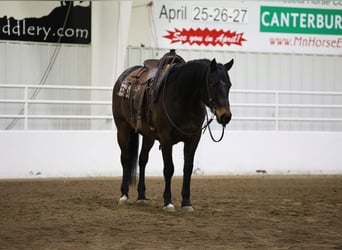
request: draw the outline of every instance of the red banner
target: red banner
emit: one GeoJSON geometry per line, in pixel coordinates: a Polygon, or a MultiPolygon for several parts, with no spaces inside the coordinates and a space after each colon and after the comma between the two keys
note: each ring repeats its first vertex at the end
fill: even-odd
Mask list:
{"type": "Polygon", "coordinates": [[[219,30],[214,29],[210,30],[207,28],[202,29],[200,28],[194,29],[190,28],[189,30],[183,28],[182,30],[175,28],[174,31],[167,30],[168,34],[162,37],[170,40],[171,44],[176,43],[180,43],[185,44],[187,43],[191,45],[193,44],[202,45],[209,46],[207,45],[218,46],[216,45],[223,46],[229,46],[233,44],[235,45],[242,46],[242,42],[247,40],[243,37],[244,33],[238,33],[234,31],[227,30],[225,31],[221,29],[219,30]]]}

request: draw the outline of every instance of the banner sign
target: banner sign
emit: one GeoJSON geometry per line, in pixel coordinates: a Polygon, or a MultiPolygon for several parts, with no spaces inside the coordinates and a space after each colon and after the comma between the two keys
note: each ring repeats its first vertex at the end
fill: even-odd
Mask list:
{"type": "Polygon", "coordinates": [[[160,0],[153,3],[153,20],[155,24],[156,46],[163,48],[201,49],[241,51],[322,54],[342,54],[342,1],[249,1],[166,1],[160,0]]]}
{"type": "Polygon", "coordinates": [[[59,43],[91,44],[91,3],[83,1],[70,1],[34,2],[30,1],[25,3],[25,1],[19,2],[0,2],[0,40],[10,40],[25,41],[59,43]],[[38,15],[37,10],[40,10],[38,15]]]}
{"type": "Polygon", "coordinates": [[[260,13],[260,31],[263,32],[289,33],[306,34],[335,35],[342,35],[342,16],[341,14],[342,10],[319,9],[305,8],[287,8],[281,7],[261,6],[260,13]]]}

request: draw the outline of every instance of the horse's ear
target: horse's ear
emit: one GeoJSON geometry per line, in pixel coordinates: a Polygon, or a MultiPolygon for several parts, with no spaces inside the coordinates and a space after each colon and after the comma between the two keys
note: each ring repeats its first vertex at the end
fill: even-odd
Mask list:
{"type": "Polygon", "coordinates": [[[217,63],[215,57],[210,63],[210,65],[211,71],[215,71],[217,68],[217,63]]]}
{"type": "Polygon", "coordinates": [[[231,61],[225,64],[224,66],[227,72],[228,71],[229,71],[233,65],[234,61],[232,58],[231,61]]]}

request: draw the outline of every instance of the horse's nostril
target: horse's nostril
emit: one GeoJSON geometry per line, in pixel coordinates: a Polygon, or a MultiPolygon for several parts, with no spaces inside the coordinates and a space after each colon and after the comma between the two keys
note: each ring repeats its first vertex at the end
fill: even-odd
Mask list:
{"type": "Polygon", "coordinates": [[[220,119],[220,123],[224,125],[228,124],[230,122],[232,115],[223,114],[220,119]]]}

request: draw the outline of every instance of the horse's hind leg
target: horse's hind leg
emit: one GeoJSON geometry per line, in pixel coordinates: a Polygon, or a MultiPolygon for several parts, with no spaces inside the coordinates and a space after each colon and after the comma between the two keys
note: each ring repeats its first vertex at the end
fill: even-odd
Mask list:
{"type": "Polygon", "coordinates": [[[121,126],[118,130],[117,136],[118,138],[118,143],[120,147],[121,151],[121,156],[120,156],[122,167],[123,172],[122,176],[121,191],[121,197],[118,203],[126,203],[128,200],[129,184],[133,181],[132,179],[134,174],[137,156],[138,144],[138,136],[133,129],[121,126]]]}
{"type": "Polygon", "coordinates": [[[149,153],[154,143],[154,139],[150,137],[144,136],[142,146],[139,157],[139,173],[138,192],[138,202],[141,201],[145,201],[146,199],[145,192],[146,188],[145,183],[145,168],[149,158],[149,153]]]}

